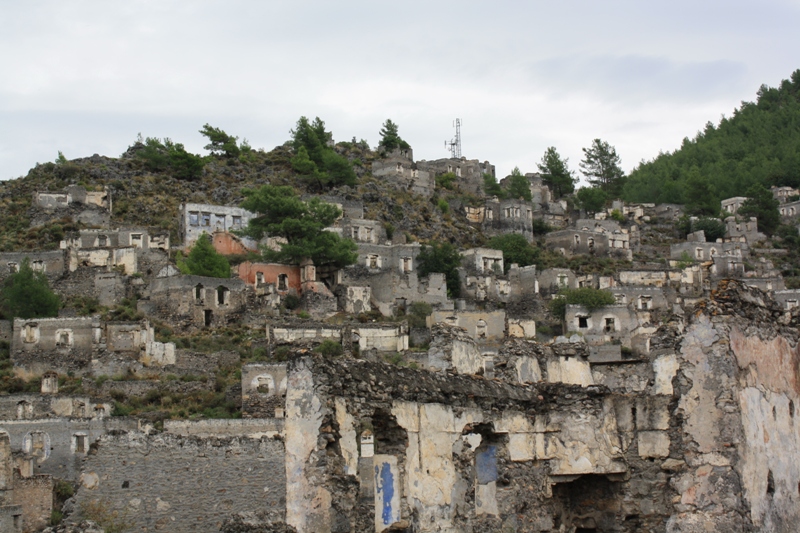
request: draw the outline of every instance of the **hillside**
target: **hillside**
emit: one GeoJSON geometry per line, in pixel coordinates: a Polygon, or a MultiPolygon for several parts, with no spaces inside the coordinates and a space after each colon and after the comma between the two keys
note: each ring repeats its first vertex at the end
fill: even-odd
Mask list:
{"type": "Polygon", "coordinates": [[[768,187],[772,185],[797,187],[800,183],[800,70],[797,70],[776,89],[762,85],[756,102],[743,102],[730,118],[723,118],[717,126],[710,123],[692,139],[685,138],[681,147],[673,152],[660,154],[651,161],[643,163],[632,171],[624,189],[624,200],[631,202],[677,203],[693,204],[699,183],[708,185],[708,192],[716,201],[733,196],[742,196],[751,185],[758,183],[768,187]]]}
{"type": "Polygon", "coordinates": [[[168,168],[153,170],[140,155],[145,146],[139,140],[118,158],[95,155],[90,157],[36,165],[25,177],[0,183],[0,251],[41,250],[57,248],[66,231],[80,229],[67,221],[30,229],[29,213],[33,193],[37,191],[59,191],[71,184],[81,185],[90,190],[110,189],[113,200],[112,226],[145,226],[170,230],[173,242],[178,242],[177,226],[179,205],[184,202],[238,205],[243,199],[242,190],[266,184],[291,185],[301,194],[310,193],[331,195],[364,202],[365,217],[381,221],[391,230],[405,233],[408,239],[421,241],[442,240],[467,247],[482,243],[482,237],[469,224],[458,208],[465,203],[475,203],[479,198],[453,190],[444,190],[430,199],[389,186],[386,182],[372,178],[367,169],[379,155],[363,143],[339,142],[334,149],[352,163],[358,180],[356,187],[344,186],[319,189],[300,178],[291,166],[292,149],[288,143],[269,151],[253,150],[235,159],[213,154],[203,158],[204,166],[197,180],[181,179],[168,168]],[[451,208],[446,214],[438,207],[440,199],[445,199],[451,208]]]}

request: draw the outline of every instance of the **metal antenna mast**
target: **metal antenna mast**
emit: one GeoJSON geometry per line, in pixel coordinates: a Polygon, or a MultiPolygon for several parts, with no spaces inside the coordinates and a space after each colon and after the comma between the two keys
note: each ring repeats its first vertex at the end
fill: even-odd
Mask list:
{"type": "Polygon", "coordinates": [[[454,126],[456,130],[455,138],[450,141],[445,141],[445,148],[449,150],[451,154],[451,158],[455,159],[459,159],[462,157],[461,150],[461,136],[460,132],[461,126],[461,120],[457,118],[454,122],[454,126]]]}

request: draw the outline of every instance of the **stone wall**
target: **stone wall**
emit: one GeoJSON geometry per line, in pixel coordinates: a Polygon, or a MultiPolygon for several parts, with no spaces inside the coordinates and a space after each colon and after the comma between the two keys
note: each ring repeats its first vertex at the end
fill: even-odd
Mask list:
{"type": "Polygon", "coordinates": [[[30,532],[39,531],[50,523],[51,513],[53,509],[53,477],[49,475],[37,475],[30,477],[21,477],[15,473],[14,480],[14,494],[13,503],[22,506],[23,526],[23,532],[30,532]]]}
{"type": "Polygon", "coordinates": [[[57,418],[53,417],[34,420],[0,420],[0,428],[9,434],[12,450],[16,453],[23,453],[34,458],[34,473],[39,474],[46,474],[73,482],[77,481],[81,474],[83,461],[89,451],[90,446],[101,436],[113,430],[126,429],[135,429],[138,425],[136,420],[120,417],[108,417],[101,419],[77,418],[57,418]]]}
{"type": "Polygon", "coordinates": [[[178,533],[193,533],[197,531],[218,531],[225,518],[232,514],[245,511],[273,511],[282,515],[285,504],[285,486],[284,447],[282,441],[272,438],[251,439],[242,437],[185,437],[167,433],[148,435],[138,432],[124,432],[102,437],[96,451],[87,457],[76,498],[77,509],[86,502],[101,501],[111,512],[117,511],[133,523],[136,530],[163,530],[178,533]]]}
{"type": "Polygon", "coordinates": [[[558,495],[549,485],[573,482],[578,477],[599,478],[576,492],[593,494],[598,509],[625,493],[616,476],[626,473],[620,443],[612,436],[616,423],[612,402],[605,400],[603,390],[593,387],[557,386],[520,387],[471,377],[411,370],[357,361],[344,362],[344,368],[331,366],[321,358],[290,361],[286,427],[287,459],[287,523],[302,531],[381,531],[388,529],[406,531],[554,531],[604,517],[606,526],[622,518],[617,511],[608,517],[599,511],[574,518],[566,512],[573,505],[573,494],[558,495]],[[339,453],[333,455],[325,451],[329,442],[335,442],[339,453]],[[603,494],[603,482],[616,487],[603,494]]]}

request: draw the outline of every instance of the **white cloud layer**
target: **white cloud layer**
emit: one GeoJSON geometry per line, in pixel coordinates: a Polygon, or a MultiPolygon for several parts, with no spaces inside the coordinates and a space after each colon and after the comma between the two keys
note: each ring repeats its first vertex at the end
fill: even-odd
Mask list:
{"type": "Polygon", "coordinates": [[[265,149],[284,143],[300,115],[321,117],[338,140],[365,139],[375,146],[382,121],[392,117],[420,160],[447,157],[443,141],[453,136],[452,119],[462,118],[463,155],[495,163],[501,175],[516,167],[532,172],[547,146],[556,146],[576,171],[584,147],[599,137],[615,146],[628,170],[643,159],[677,148],[682,140],[754,96],[761,83],[776,85],[798,68],[800,4],[792,0],[762,2],[681,0],[666,2],[566,0],[560,3],[515,1],[373,2],[190,0],[124,2],[31,0],[0,3],[0,180],[22,176],[34,163],[54,160],[60,149],[69,159],[98,153],[117,157],[138,135],[168,137],[199,153],[206,142],[197,132],[206,121],[265,149]]]}

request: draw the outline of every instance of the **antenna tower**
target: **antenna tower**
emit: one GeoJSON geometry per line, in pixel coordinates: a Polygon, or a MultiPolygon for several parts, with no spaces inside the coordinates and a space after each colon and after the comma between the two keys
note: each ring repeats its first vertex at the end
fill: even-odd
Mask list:
{"type": "Polygon", "coordinates": [[[461,148],[461,135],[460,131],[461,127],[461,120],[457,118],[454,122],[454,126],[456,130],[455,137],[450,141],[445,141],[445,148],[449,150],[451,154],[451,158],[455,159],[459,159],[462,157],[461,148]]]}

